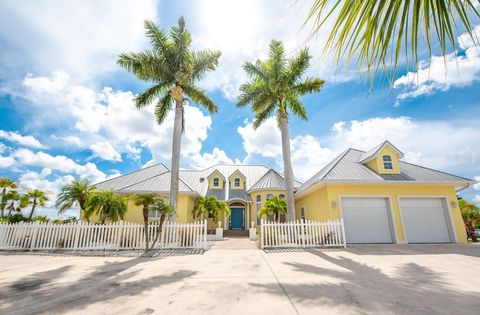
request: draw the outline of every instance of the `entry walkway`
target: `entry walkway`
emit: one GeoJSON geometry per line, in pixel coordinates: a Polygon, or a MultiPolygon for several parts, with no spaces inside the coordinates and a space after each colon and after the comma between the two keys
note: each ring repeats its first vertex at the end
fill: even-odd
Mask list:
{"type": "Polygon", "coordinates": [[[258,241],[250,241],[248,237],[226,237],[219,241],[215,241],[209,242],[209,248],[207,249],[214,250],[244,250],[259,249],[258,241]]]}

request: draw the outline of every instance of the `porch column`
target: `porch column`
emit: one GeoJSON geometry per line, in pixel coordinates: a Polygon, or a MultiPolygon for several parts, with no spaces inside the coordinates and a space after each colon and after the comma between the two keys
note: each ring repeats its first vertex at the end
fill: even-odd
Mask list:
{"type": "Polygon", "coordinates": [[[248,230],[250,227],[250,222],[249,218],[250,206],[249,202],[246,202],[246,208],[245,206],[246,212],[246,219],[245,230],[248,230]]]}

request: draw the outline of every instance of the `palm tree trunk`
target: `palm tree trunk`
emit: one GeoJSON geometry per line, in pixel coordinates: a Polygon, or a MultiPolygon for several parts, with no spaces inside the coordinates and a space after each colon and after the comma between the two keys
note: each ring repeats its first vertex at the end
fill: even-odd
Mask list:
{"type": "Polygon", "coordinates": [[[29,220],[31,220],[33,216],[36,206],[36,201],[34,201],[32,205],[31,211],[29,216],[29,220]]]}
{"type": "MultiPolygon", "coordinates": [[[[179,167],[180,163],[181,143],[181,139],[183,128],[183,111],[184,109],[182,100],[177,100],[175,108],[175,115],[172,146],[171,171],[170,201],[171,208],[175,211],[177,211],[178,194],[179,186],[179,167]]],[[[175,220],[175,215],[172,215],[172,220],[175,220]]]]}
{"type": "Polygon", "coordinates": [[[144,207],[143,210],[144,225],[145,241],[145,252],[147,253],[149,250],[149,233],[148,214],[148,207],[144,207]]]}
{"type": "Polygon", "coordinates": [[[161,214],[161,215],[157,229],[157,232],[154,240],[151,247],[153,249],[161,234],[163,229],[163,224],[165,220],[165,214],[161,214]]]}
{"type": "Polygon", "coordinates": [[[288,120],[287,116],[285,112],[280,112],[280,126],[282,145],[282,149],[284,165],[284,177],[286,188],[287,215],[287,221],[291,221],[295,220],[295,214],[293,190],[293,172],[291,163],[290,140],[289,135],[288,120]]]}

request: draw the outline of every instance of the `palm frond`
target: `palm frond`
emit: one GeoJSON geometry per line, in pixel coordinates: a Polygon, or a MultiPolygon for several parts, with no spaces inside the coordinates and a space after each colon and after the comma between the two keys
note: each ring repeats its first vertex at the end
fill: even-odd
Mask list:
{"type": "Polygon", "coordinates": [[[173,45],[168,40],[166,32],[161,29],[152,21],[144,20],[144,26],[146,31],[146,35],[150,40],[155,50],[159,55],[163,56],[167,63],[172,64],[175,60],[175,54],[173,45]]]}
{"type": "Polygon", "coordinates": [[[304,80],[304,81],[297,84],[292,87],[292,91],[299,95],[303,95],[315,92],[319,92],[321,89],[325,82],[324,80],[317,78],[308,78],[304,80]]]}
{"type": "Polygon", "coordinates": [[[150,51],[147,51],[139,53],[121,54],[118,59],[117,62],[120,66],[136,75],[139,79],[152,82],[153,81],[169,81],[173,77],[172,70],[168,64],[164,62],[164,60],[150,51]]]}
{"type": "Polygon", "coordinates": [[[137,108],[142,108],[149,105],[153,102],[156,97],[161,97],[163,93],[171,89],[172,85],[170,82],[161,82],[159,83],[154,85],[148,88],[144,91],[137,95],[134,100],[137,108]]]}
{"type": "Polygon", "coordinates": [[[264,122],[270,117],[272,116],[276,109],[275,104],[272,104],[272,105],[259,112],[255,112],[255,116],[253,124],[254,129],[256,129],[264,122]]]}
{"type": "Polygon", "coordinates": [[[219,59],[221,55],[221,52],[217,51],[204,50],[196,53],[192,53],[192,80],[198,80],[203,78],[206,73],[214,70],[217,68],[219,59]]]}
{"type": "Polygon", "coordinates": [[[178,21],[178,26],[173,26],[170,33],[170,37],[172,38],[175,48],[175,57],[174,64],[180,68],[184,63],[185,59],[189,59],[188,58],[190,54],[189,51],[189,47],[191,43],[191,34],[187,31],[186,26],[185,20],[182,15],[178,21]]]}
{"type": "Polygon", "coordinates": [[[273,39],[270,44],[269,57],[268,68],[271,73],[273,78],[278,81],[282,75],[285,68],[286,62],[285,50],[282,42],[277,40],[273,39]]]}
{"type": "Polygon", "coordinates": [[[207,109],[210,113],[214,113],[218,112],[218,108],[213,101],[204,90],[199,88],[192,85],[187,85],[183,87],[183,89],[184,93],[194,102],[199,105],[207,109]]]}
{"type": "Polygon", "coordinates": [[[157,103],[155,106],[154,113],[157,123],[157,124],[161,125],[164,121],[167,116],[172,104],[173,99],[170,93],[165,93],[165,95],[157,101],[157,103]]]}
{"type": "Polygon", "coordinates": [[[443,56],[446,56],[449,47],[456,48],[456,39],[455,32],[460,26],[465,29],[475,43],[479,43],[473,31],[469,12],[473,12],[473,17],[480,17],[479,13],[475,6],[476,1],[468,0],[407,0],[403,1],[347,0],[337,0],[333,2],[328,0],[316,0],[306,18],[305,23],[312,22],[313,26],[310,38],[325,28],[327,20],[333,19],[333,23],[328,32],[328,36],[324,54],[333,54],[338,66],[341,59],[345,56],[347,66],[356,55],[356,62],[360,68],[366,68],[373,81],[373,76],[380,68],[384,69],[391,83],[394,79],[403,51],[407,69],[412,66],[416,68],[418,64],[419,33],[424,33],[428,51],[431,57],[433,39],[439,45],[443,56]],[[389,67],[390,62],[394,67],[389,67]]]}
{"type": "Polygon", "coordinates": [[[296,95],[292,94],[290,94],[290,95],[286,97],[286,105],[289,110],[294,114],[299,117],[303,120],[308,120],[308,116],[304,105],[303,104],[296,95]]]}
{"type": "Polygon", "coordinates": [[[243,66],[244,71],[254,80],[259,79],[266,81],[268,80],[268,76],[265,72],[262,66],[262,64],[258,59],[255,63],[255,64],[250,62],[246,62],[243,66]]]}
{"type": "Polygon", "coordinates": [[[287,72],[286,76],[289,84],[295,84],[301,77],[305,72],[308,69],[311,57],[309,54],[308,48],[303,48],[296,57],[292,58],[289,63],[287,68],[287,72]]]}

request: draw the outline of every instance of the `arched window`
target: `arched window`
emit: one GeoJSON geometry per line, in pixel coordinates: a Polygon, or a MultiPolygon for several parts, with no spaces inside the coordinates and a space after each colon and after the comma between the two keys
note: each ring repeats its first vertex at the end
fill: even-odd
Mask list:
{"type": "Polygon", "coordinates": [[[305,220],[305,208],[303,205],[301,208],[301,212],[300,210],[301,214],[301,219],[304,220],[305,220]]]}
{"type": "Polygon", "coordinates": [[[236,187],[240,187],[240,178],[235,178],[234,181],[234,186],[236,187]]]}
{"type": "Polygon", "coordinates": [[[213,181],[213,185],[214,187],[218,187],[219,185],[219,178],[214,178],[213,181]]]}
{"type": "Polygon", "coordinates": [[[271,194],[267,194],[266,196],[266,200],[269,200],[273,198],[274,196],[271,194]]]}
{"type": "Polygon", "coordinates": [[[285,195],[283,194],[279,194],[279,199],[284,198],[285,198],[285,195]]]}
{"type": "Polygon", "coordinates": [[[389,155],[383,155],[383,161],[384,169],[388,170],[392,170],[393,169],[393,165],[391,156],[389,155]]]}
{"type": "Polygon", "coordinates": [[[261,195],[257,195],[256,200],[257,202],[261,202],[261,195]]]}

